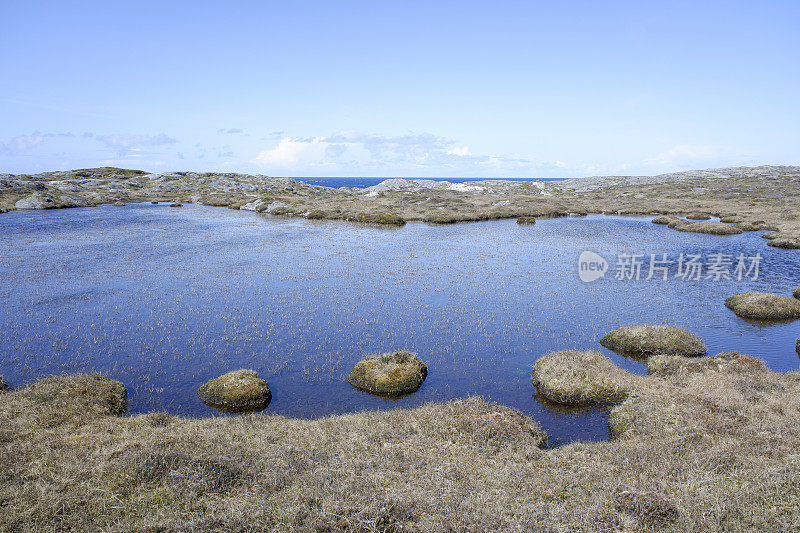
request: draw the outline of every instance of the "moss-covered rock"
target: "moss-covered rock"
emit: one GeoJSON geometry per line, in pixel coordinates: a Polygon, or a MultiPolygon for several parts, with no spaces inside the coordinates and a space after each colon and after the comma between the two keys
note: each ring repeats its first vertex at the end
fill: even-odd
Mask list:
{"type": "Polygon", "coordinates": [[[328,218],[328,216],[326,212],[322,210],[316,209],[311,211],[310,211],[307,216],[308,219],[313,220],[320,220],[328,218]]]}
{"type": "Polygon", "coordinates": [[[120,201],[119,200],[114,202],[113,201],[113,206],[117,206],[119,207],[127,205],[124,203],[126,202],[120,201]]]}
{"type": "Polygon", "coordinates": [[[759,359],[736,352],[723,352],[711,357],[702,357],[688,359],[682,356],[668,355],[656,355],[647,359],[647,370],[648,374],[661,376],[680,375],[713,371],[717,372],[734,370],[739,371],[745,371],[766,370],[765,363],[759,359]]]}
{"type": "Polygon", "coordinates": [[[593,350],[587,351],[567,350],[550,353],[537,360],[533,368],[532,377],[533,383],[540,395],[549,400],[561,404],[574,405],[619,403],[625,400],[633,388],[635,377],[615,365],[602,353],[593,350]]]}
{"type": "Polygon", "coordinates": [[[395,397],[415,392],[420,388],[427,375],[427,366],[418,358],[417,354],[407,351],[397,351],[368,357],[355,365],[348,377],[348,382],[356,388],[363,391],[380,396],[395,397]]]}
{"type": "Polygon", "coordinates": [[[677,217],[669,215],[658,215],[650,221],[654,224],[663,225],[667,225],[671,223],[676,222],[682,220],[677,217]]]}
{"type": "Polygon", "coordinates": [[[744,292],[730,297],[725,300],[725,306],[732,310],[739,317],[758,320],[787,320],[800,318],[800,300],[790,297],[768,293],[750,292],[744,292]]]}
{"type": "Polygon", "coordinates": [[[714,235],[732,235],[744,233],[742,230],[734,226],[720,222],[687,222],[687,223],[675,225],[674,229],[685,232],[690,232],[714,235]]]}
{"type": "Polygon", "coordinates": [[[601,345],[615,352],[636,357],[648,356],[658,354],[678,355],[691,357],[700,356],[707,354],[707,349],[700,338],[693,334],[673,326],[659,325],[633,325],[619,328],[605,335],[600,341],[601,345]]]}
{"type": "Polygon", "coordinates": [[[535,217],[527,216],[522,216],[517,218],[517,224],[522,225],[533,225],[537,222],[535,217]]]}
{"type": "Polygon", "coordinates": [[[705,213],[691,213],[687,215],[686,214],[686,218],[690,220],[700,220],[702,221],[709,220],[713,217],[705,213]]]}
{"type": "Polygon", "coordinates": [[[272,397],[268,384],[254,371],[245,369],[230,372],[207,382],[198,389],[198,396],[206,405],[231,412],[244,412],[262,410],[268,406],[272,397]]]}

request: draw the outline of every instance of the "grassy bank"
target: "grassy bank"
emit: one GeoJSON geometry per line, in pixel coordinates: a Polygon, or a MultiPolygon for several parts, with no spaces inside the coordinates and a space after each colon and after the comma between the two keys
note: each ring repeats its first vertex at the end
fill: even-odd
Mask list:
{"type": "Polygon", "coordinates": [[[0,393],[0,530],[50,530],[359,531],[608,530],[787,530],[800,528],[800,373],[776,374],[757,365],[713,364],[699,366],[695,368],[636,377],[634,391],[611,411],[612,442],[575,443],[554,449],[543,447],[544,436],[535,422],[510,409],[474,398],[404,410],[376,411],[305,421],[257,414],[221,418],[185,419],[160,413],[118,417],[125,393],[112,382],[82,375],[52,378],[22,389],[0,393]]]}

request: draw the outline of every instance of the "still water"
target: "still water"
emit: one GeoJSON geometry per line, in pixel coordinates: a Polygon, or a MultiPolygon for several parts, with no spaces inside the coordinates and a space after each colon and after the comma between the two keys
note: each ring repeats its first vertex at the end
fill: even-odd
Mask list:
{"type": "Polygon", "coordinates": [[[59,372],[97,371],[124,382],[129,391],[129,408],[134,414],[157,409],[188,416],[227,415],[202,404],[195,393],[200,383],[234,369],[252,368],[268,381],[274,398],[265,412],[306,418],[376,408],[404,407],[476,394],[519,409],[539,422],[551,436],[551,444],[608,437],[607,409],[564,410],[538,401],[530,376],[534,360],[550,351],[573,348],[602,350],[625,369],[644,374],[645,364],[601,349],[597,341],[611,329],[631,323],[669,323],[702,336],[711,354],[732,349],[764,358],[772,370],[796,370],[800,364],[794,348],[800,322],[766,325],[740,320],[722,304],[727,296],[747,289],[788,294],[800,283],[800,253],[767,247],[757,233],[722,237],[682,233],[649,223],[649,219],[596,216],[538,221],[534,226],[519,226],[512,220],[438,226],[411,223],[401,228],[381,228],[339,222],[276,218],[228,209],[188,205],[180,209],[140,203],[126,206],[0,214],[0,372],[13,387],[59,372]],[[403,348],[418,352],[430,370],[420,391],[399,400],[384,400],[353,389],[345,380],[351,367],[365,355],[403,348]],[[647,279],[650,253],[676,262],[680,255],[699,254],[705,262],[715,253],[735,256],[760,257],[758,279],[693,281],[675,277],[647,279]],[[605,277],[588,284],[579,280],[577,260],[583,250],[595,251],[611,263],[605,277]],[[640,280],[615,280],[618,254],[645,254],[640,280]]]}

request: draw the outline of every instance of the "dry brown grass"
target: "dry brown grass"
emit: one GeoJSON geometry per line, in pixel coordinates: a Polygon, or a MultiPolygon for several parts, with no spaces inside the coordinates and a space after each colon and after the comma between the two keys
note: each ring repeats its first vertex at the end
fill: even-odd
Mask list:
{"type": "Polygon", "coordinates": [[[619,328],[605,335],[600,341],[601,345],[615,352],[636,357],[640,357],[658,354],[679,355],[693,357],[707,354],[707,349],[700,338],[693,334],[672,326],[660,325],[633,325],[619,328]]]}
{"type": "Polygon", "coordinates": [[[734,226],[720,222],[690,222],[692,223],[678,224],[673,228],[679,231],[723,236],[741,234],[742,230],[734,226]]]}
{"type": "Polygon", "coordinates": [[[544,435],[535,423],[515,411],[477,399],[308,420],[254,414],[227,418],[186,419],[158,413],[132,417],[116,417],[122,397],[108,381],[87,376],[59,377],[0,395],[0,531],[104,530],[109,531],[646,531],[786,531],[800,528],[800,376],[746,366],[722,365],[717,371],[638,377],[630,397],[611,411],[610,425],[616,439],[605,443],[579,442],[550,450],[542,449],[544,435]]]}
{"type": "Polygon", "coordinates": [[[726,299],[724,304],[739,317],[757,320],[786,320],[800,318],[800,300],[785,296],[767,293],[748,292],[737,294],[726,299]]]}
{"type": "Polygon", "coordinates": [[[106,393],[83,394],[97,385],[92,377],[65,378],[0,395],[0,502],[0,530],[159,530],[260,531],[264,530],[437,531],[594,531],[666,529],[671,530],[791,530],[800,526],[798,503],[800,456],[800,376],[732,366],[711,372],[639,378],[635,393],[612,411],[611,425],[617,440],[606,443],[576,443],[549,451],[540,448],[544,435],[529,419],[511,410],[476,399],[428,405],[416,409],[369,412],[310,421],[258,415],[216,419],[182,419],[159,413],[134,417],[113,417],[106,393]],[[69,411],[87,416],[51,418],[53,398],[76,403],[69,411]]]}
{"type": "Polygon", "coordinates": [[[632,390],[635,378],[630,374],[621,370],[600,352],[592,351],[568,350],[550,353],[538,359],[534,365],[532,377],[533,383],[539,394],[551,401],[563,404],[574,405],[619,403],[624,400],[632,390]]]}

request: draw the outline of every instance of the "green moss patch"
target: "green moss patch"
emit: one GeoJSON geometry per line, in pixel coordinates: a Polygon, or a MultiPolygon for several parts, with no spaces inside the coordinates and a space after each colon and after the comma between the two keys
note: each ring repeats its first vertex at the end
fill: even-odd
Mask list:
{"type": "Polygon", "coordinates": [[[800,300],[785,296],[767,293],[751,292],[744,292],[732,296],[725,300],[725,306],[732,310],[739,317],[758,320],[787,320],[800,318],[800,300]]]}
{"type": "Polygon", "coordinates": [[[707,354],[707,349],[700,338],[693,334],[673,326],[659,325],[633,325],[619,328],[605,335],[600,341],[601,345],[615,352],[636,357],[664,354],[694,357],[707,354]]]}
{"type": "Polygon", "coordinates": [[[535,217],[527,216],[522,216],[518,218],[517,219],[517,224],[522,225],[533,225],[537,222],[535,217]]]}
{"type": "Polygon", "coordinates": [[[198,389],[198,395],[203,403],[213,407],[232,412],[243,412],[263,410],[270,403],[272,396],[268,384],[253,370],[240,369],[223,375],[207,382],[198,389]]]}
{"type": "Polygon", "coordinates": [[[635,377],[615,365],[604,355],[597,351],[566,350],[550,353],[536,361],[533,368],[532,377],[533,383],[539,394],[551,401],[561,404],[574,405],[619,403],[625,400],[632,389],[635,377]]]}
{"type": "Polygon", "coordinates": [[[363,391],[380,396],[395,397],[412,393],[418,390],[427,376],[427,366],[418,358],[417,354],[407,351],[398,351],[378,355],[370,356],[357,363],[348,377],[348,382],[356,388],[363,391]]]}

